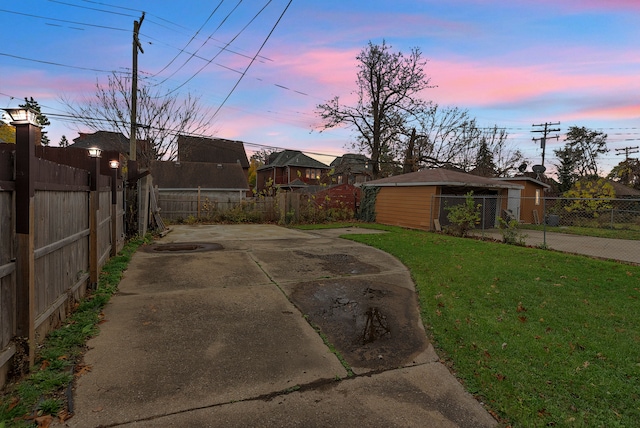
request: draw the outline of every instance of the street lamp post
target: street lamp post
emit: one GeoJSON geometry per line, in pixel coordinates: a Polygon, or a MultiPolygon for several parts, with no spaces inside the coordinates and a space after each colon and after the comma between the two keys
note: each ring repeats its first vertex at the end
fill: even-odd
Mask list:
{"type": "Polygon", "coordinates": [[[111,255],[112,257],[117,255],[118,240],[118,236],[117,232],[118,228],[117,207],[117,188],[118,172],[120,164],[118,160],[109,160],[109,166],[113,171],[111,187],[111,217],[112,221],[111,228],[111,255]]]}
{"type": "Polygon", "coordinates": [[[89,208],[90,216],[89,227],[90,231],[89,238],[89,261],[90,287],[96,290],[98,283],[98,279],[99,269],[98,265],[99,261],[98,236],[99,220],[98,215],[100,208],[99,184],[100,164],[101,150],[97,148],[93,147],[88,149],[88,154],[91,159],[90,182],[90,195],[89,208]]]}

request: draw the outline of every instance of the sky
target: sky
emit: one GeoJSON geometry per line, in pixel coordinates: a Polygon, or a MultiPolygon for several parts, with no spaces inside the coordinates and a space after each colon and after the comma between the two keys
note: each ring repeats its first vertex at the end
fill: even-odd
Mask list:
{"type": "Polygon", "coordinates": [[[328,0],[214,0],[24,0],[0,5],[0,26],[3,30],[3,42],[0,46],[0,108],[15,107],[26,97],[34,97],[52,123],[46,128],[53,146],[58,144],[63,134],[71,141],[83,130],[67,118],[62,98],[79,102],[95,95],[96,84],[105,84],[110,73],[131,73],[133,21],[146,14],[139,33],[143,51],[138,58],[140,81],[182,98],[188,94],[200,96],[200,104],[213,115],[205,135],[243,141],[249,154],[263,146],[301,150],[326,163],[346,152],[353,152],[354,131],[343,127],[324,131],[315,107],[336,96],[348,103],[356,87],[357,55],[368,43],[381,44],[383,40],[397,52],[407,54],[416,47],[428,61],[425,72],[434,87],[423,92],[423,98],[444,107],[466,108],[481,126],[506,128],[511,146],[522,150],[531,165],[541,162],[541,146],[534,141],[533,124],[560,122],[559,140],[547,141],[545,165],[552,167],[554,149],[564,146],[563,136],[570,126],[582,126],[607,133],[610,152],[601,158],[601,168],[606,171],[624,159],[623,148],[640,146],[640,2],[636,0],[405,0],[384,1],[328,0]]]}

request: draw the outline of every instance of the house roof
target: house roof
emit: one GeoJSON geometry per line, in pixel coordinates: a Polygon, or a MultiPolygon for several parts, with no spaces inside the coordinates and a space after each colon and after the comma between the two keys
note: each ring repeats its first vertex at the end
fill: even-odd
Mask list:
{"type": "Polygon", "coordinates": [[[615,193],[615,197],[640,197],[640,190],[630,187],[618,182],[611,180],[606,181],[613,186],[615,193]]]}
{"type": "Polygon", "coordinates": [[[393,176],[367,182],[362,184],[364,186],[373,186],[390,187],[395,186],[399,187],[404,186],[448,186],[494,188],[501,188],[524,189],[522,185],[507,183],[490,178],[482,177],[456,171],[440,168],[435,169],[426,169],[416,172],[393,176]]]}
{"type": "Polygon", "coordinates": [[[517,176],[515,177],[498,177],[494,178],[495,180],[508,181],[525,181],[533,183],[538,185],[548,190],[551,186],[548,184],[534,178],[526,176],[517,176]]]}
{"type": "Polygon", "coordinates": [[[360,174],[371,175],[371,172],[368,168],[369,159],[365,155],[357,154],[345,154],[345,155],[338,157],[331,162],[330,166],[334,168],[334,174],[360,174]]]}
{"type": "Polygon", "coordinates": [[[330,167],[325,164],[310,157],[297,150],[285,150],[281,152],[272,153],[269,157],[269,163],[258,168],[258,170],[262,170],[280,167],[292,166],[309,168],[324,169],[330,169],[330,167]]]}
{"type": "Polygon", "coordinates": [[[217,138],[210,138],[180,135],[177,140],[178,144],[178,159],[182,162],[203,162],[226,163],[239,163],[244,168],[249,168],[249,163],[244,146],[243,141],[236,141],[217,138]]]}
{"type": "Polygon", "coordinates": [[[152,161],[150,165],[151,174],[155,185],[162,189],[195,189],[199,187],[203,189],[230,190],[249,190],[249,187],[246,176],[240,164],[236,163],[187,162],[157,161],[152,161]]]}
{"type": "Polygon", "coordinates": [[[79,137],[75,138],[73,143],[68,147],[86,149],[96,147],[104,151],[116,151],[122,153],[129,154],[130,140],[121,133],[106,131],[97,131],[91,134],[87,133],[79,133],[79,137]]]}

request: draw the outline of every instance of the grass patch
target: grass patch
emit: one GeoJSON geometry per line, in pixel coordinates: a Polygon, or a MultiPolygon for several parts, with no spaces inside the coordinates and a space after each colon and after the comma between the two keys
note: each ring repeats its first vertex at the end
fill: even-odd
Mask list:
{"type": "Polygon", "coordinates": [[[472,394],[480,397],[505,423],[515,426],[635,426],[640,419],[640,316],[638,309],[640,295],[640,267],[631,266],[579,256],[390,227],[392,233],[343,236],[379,248],[397,257],[410,269],[419,293],[423,321],[441,357],[472,394]]]}
{"type": "Polygon", "coordinates": [[[64,419],[65,406],[64,391],[73,381],[76,365],[85,350],[85,342],[97,333],[97,325],[101,318],[101,311],[115,291],[134,252],[145,240],[141,238],[128,242],[120,253],[107,262],[101,272],[97,289],[85,297],[76,307],[63,326],[49,333],[44,342],[39,349],[35,366],[28,375],[7,387],[0,398],[0,428],[5,426],[20,427],[35,427],[34,417],[45,415],[59,415],[64,419]]]}

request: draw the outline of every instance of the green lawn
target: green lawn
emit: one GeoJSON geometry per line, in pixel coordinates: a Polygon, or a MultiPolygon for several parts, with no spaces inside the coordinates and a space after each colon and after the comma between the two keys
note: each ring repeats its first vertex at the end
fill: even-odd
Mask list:
{"type": "Polygon", "coordinates": [[[344,237],[376,247],[397,257],[410,269],[419,293],[423,321],[441,357],[472,394],[476,395],[507,424],[520,427],[541,426],[637,426],[640,416],[640,267],[542,250],[388,227],[390,234],[350,235],[344,237]]]}

